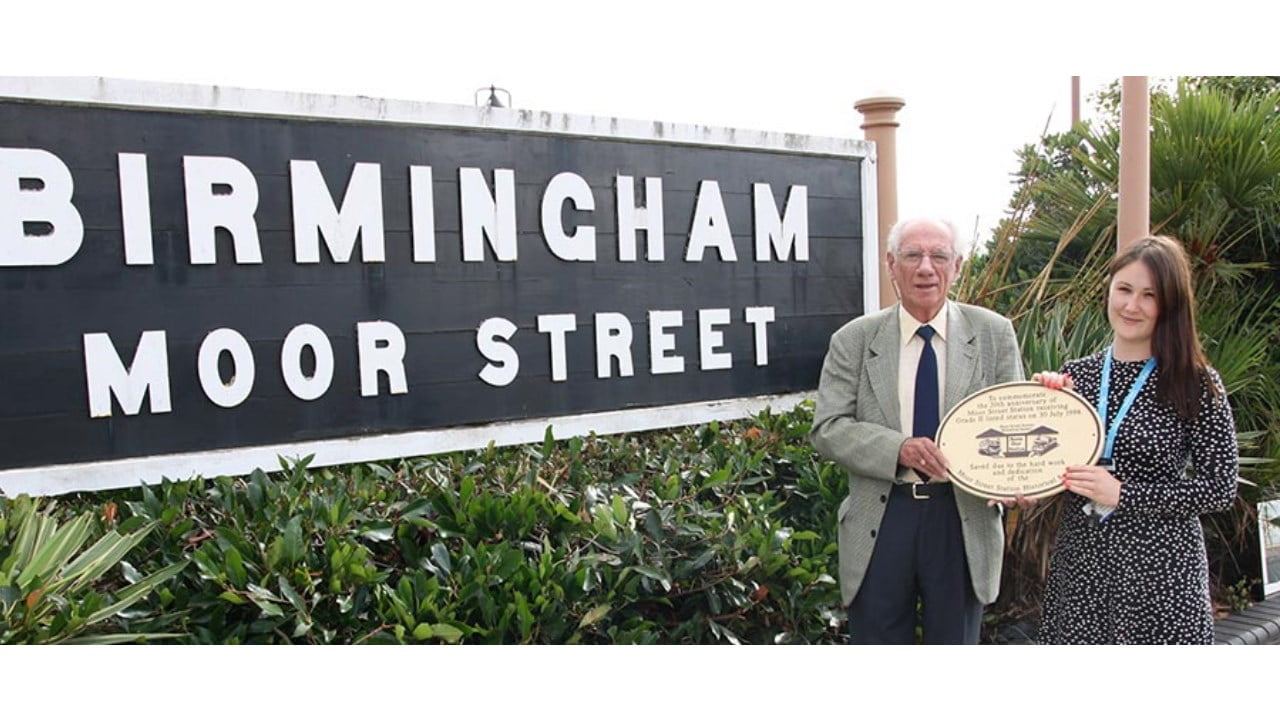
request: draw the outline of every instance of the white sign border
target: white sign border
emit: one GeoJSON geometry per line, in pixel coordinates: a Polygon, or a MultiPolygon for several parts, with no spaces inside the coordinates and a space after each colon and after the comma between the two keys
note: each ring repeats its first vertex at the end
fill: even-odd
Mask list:
{"type": "Polygon", "coordinates": [[[94,491],[159,483],[162,478],[185,480],[190,478],[245,475],[259,468],[269,472],[280,468],[279,458],[294,459],[314,456],[308,467],[320,467],[435,454],[486,447],[491,441],[496,447],[541,442],[549,425],[556,440],[591,434],[605,435],[740,419],[770,408],[772,412],[786,412],[814,394],[806,392],[605,412],[380,435],[237,448],[0,471],[0,493],[10,498],[20,492],[32,495],[53,495],[82,491],[94,491]]]}

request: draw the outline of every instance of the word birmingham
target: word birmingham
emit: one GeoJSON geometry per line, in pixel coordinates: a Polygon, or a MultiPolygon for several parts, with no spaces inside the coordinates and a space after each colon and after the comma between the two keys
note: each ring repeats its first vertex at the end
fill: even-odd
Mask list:
{"type": "MultiPolygon", "coordinates": [[[[70,170],[56,155],[40,149],[0,148],[0,267],[53,266],[68,262],[79,250],[84,237],[82,217],[71,201],[74,185],[70,170]]],[[[349,262],[359,238],[363,263],[385,261],[381,166],[376,163],[355,163],[341,205],[336,207],[316,161],[289,161],[295,260],[298,264],[319,263],[321,238],[335,263],[349,262]]],[[[256,179],[246,165],[230,157],[184,156],[183,167],[190,262],[196,266],[216,263],[215,229],[230,231],[237,264],[259,264],[262,259],[255,214],[260,199],[256,179]]],[[[458,168],[463,262],[483,262],[485,239],[499,262],[517,260],[515,177],[512,169],[494,169],[492,191],[481,168],[458,168]]],[[[791,185],[784,215],[779,213],[769,183],[753,183],[755,261],[768,263],[775,252],[780,260],[808,261],[807,186],[791,185]]],[[[588,182],[573,172],[555,174],[544,189],[540,215],[542,233],[550,253],[567,262],[596,260],[595,227],[584,223],[568,234],[560,221],[565,202],[582,212],[596,210],[588,182]]],[[[647,261],[664,261],[662,178],[644,178],[646,205],[636,206],[633,177],[618,175],[615,185],[619,261],[636,261],[636,231],[645,230],[647,261]]],[[[152,265],[153,256],[147,155],[135,153],[119,153],[118,170],[125,262],[129,265],[152,265]]],[[[702,180],[699,188],[684,261],[701,262],[707,249],[715,249],[722,261],[738,261],[718,181],[702,180]]],[[[436,261],[431,166],[408,166],[413,262],[436,261]]]]}
{"type": "MultiPolygon", "coordinates": [[[[38,148],[0,148],[0,267],[57,266],[75,257],[84,239],[84,223],[72,200],[74,184],[70,169],[58,156],[38,148]]],[[[290,160],[289,170],[295,262],[319,264],[321,239],[334,263],[350,262],[359,241],[362,263],[385,262],[381,166],[376,163],[355,163],[342,200],[336,205],[316,161],[290,160]]],[[[183,173],[190,263],[201,266],[216,263],[215,230],[229,231],[236,264],[263,262],[255,216],[259,200],[258,183],[247,166],[231,157],[183,156],[183,173]]],[[[83,335],[90,417],[111,416],[113,394],[126,415],[139,414],[145,396],[154,414],[171,411],[166,333],[161,330],[142,331],[134,357],[127,369],[106,332],[83,335]]],[[[485,243],[499,262],[517,261],[515,171],[495,168],[491,188],[481,168],[458,168],[462,261],[485,262],[485,243]]],[[[809,261],[807,186],[790,186],[784,213],[779,212],[769,183],[752,183],[755,262],[809,261]]],[[[579,212],[596,210],[588,182],[573,172],[561,172],[546,183],[539,220],[547,249],[557,258],[575,263],[596,261],[596,228],[584,222],[568,233],[560,218],[566,202],[579,212]]],[[[228,327],[208,332],[197,353],[198,376],[206,397],[220,407],[236,407],[249,397],[255,377],[254,358],[244,337],[228,327]],[[225,352],[234,368],[230,380],[223,380],[218,363],[225,352]]],[[[637,231],[646,233],[646,261],[664,261],[662,178],[644,177],[645,204],[635,202],[635,178],[619,174],[615,179],[618,260],[637,261],[637,231]]],[[[117,154],[124,257],[126,265],[154,264],[147,155],[135,153],[117,154]]],[[[281,370],[289,390],[299,399],[315,400],[328,390],[334,371],[332,348],[322,329],[303,323],[286,334],[281,350],[281,370]],[[303,369],[303,352],[309,348],[315,364],[309,375],[303,369]]],[[[357,322],[357,346],[362,396],[377,396],[379,372],[387,374],[391,394],[406,394],[404,334],[393,322],[357,322]]],[[[714,249],[722,262],[738,261],[718,181],[701,180],[683,261],[700,263],[708,249],[714,249]]],[[[508,342],[518,327],[504,317],[484,319],[476,333],[476,347],[488,362],[477,374],[489,385],[504,386],[516,379],[520,357],[508,342]]],[[[436,262],[432,167],[412,165],[408,167],[413,263],[436,262]]],[[[631,323],[624,314],[594,313],[596,377],[611,378],[615,361],[620,376],[633,376],[631,323]]],[[[684,322],[680,310],[648,311],[650,373],[684,373],[684,357],[676,354],[674,330],[684,322]]],[[[727,369],[733,365],[720,329],[733,320],[729,308],[698,309],[699,367],[703,370],[727,369]]],[[[537,331],[548,336],[553,381],[567,380],[566,334],[577,329],[576,314],[538,314],[537,331]]],[[[741,320],[754,327],[756,365],[768,365],[767,325],[774,321],[774,307],[745,307],[741,320]]]]}

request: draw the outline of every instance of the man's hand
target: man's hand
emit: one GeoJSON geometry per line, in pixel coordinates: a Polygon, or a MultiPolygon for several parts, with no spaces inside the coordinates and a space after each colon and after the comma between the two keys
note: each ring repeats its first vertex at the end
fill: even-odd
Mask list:
{"type": "Polygon", "coordinates": [[[905,441],[899,450],[898,461],[900,465],[923,472],[931,478],[942,478],[946,477],[949,465],[941,450],[937,446],[932,439],[925,437],[913,437],[905,441]]]}

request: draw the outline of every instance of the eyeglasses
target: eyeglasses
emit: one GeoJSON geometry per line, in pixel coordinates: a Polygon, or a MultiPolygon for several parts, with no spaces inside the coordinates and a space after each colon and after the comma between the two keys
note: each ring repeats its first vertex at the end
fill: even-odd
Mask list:
{"type": "Polygon", "coordinates": [[[946,266],[952,263],[955,256],[951,253],[940,251],[925,253],[918,251],[907,251],[898,254],[899,260],[909,267],[915,267],[920,265],[925,257],[927,256],[934,266],[946,266]]]}

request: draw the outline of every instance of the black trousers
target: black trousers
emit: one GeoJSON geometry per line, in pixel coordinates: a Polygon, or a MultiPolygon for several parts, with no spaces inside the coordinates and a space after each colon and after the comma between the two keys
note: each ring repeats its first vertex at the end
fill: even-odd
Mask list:
{"type": "Polygon", "coordinates": [[[945,483],[919,488],[929,499],[915,499],[910,485],[895,485],[890,493],[869,566],[858,593],[849,607],[850,644],[910,644],[915,642],[917,622],[922,625],[924,644],[974,644],[978,642],[983,606],[974,595],[964,548],[961,526],[952,486],[945,483]]]}

